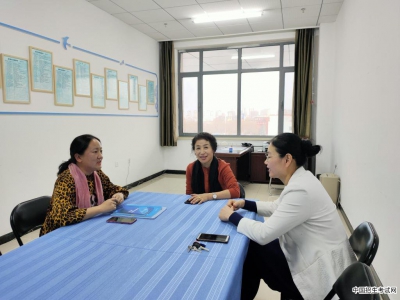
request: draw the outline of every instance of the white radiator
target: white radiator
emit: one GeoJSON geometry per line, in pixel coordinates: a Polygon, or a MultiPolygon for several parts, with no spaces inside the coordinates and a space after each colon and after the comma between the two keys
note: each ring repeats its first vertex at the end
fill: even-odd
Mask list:
{"type": "Polygon", "coordinates": [[[337,203],[339,192],[339,178],[336,174],[330,173],[324,173],[322,174],[321,174],[319,179],[331,198],[334,204],[337,205],[337,203]]]}

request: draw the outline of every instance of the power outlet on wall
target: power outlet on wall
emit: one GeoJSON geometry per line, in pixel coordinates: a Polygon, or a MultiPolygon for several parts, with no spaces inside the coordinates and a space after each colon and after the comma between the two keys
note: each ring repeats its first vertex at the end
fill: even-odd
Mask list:
{"type": "Polygon", "coordinates": [[[118,162],[115,162],[115,167],[118,167],[118,162]]]}

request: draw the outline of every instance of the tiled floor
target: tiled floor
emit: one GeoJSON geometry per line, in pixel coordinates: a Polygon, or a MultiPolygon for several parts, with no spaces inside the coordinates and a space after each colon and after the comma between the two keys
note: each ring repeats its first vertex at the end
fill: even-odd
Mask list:
{"type": "MultiPolygon", "coordinates": [[[[185,194],[185,175],[165,174],[144,183],[131,189],[130,192],[139,191],[156,192],[185,194]]],[[[245,189],[247,199],[257,199],[261,201],[272,201],[278,198],[281,191],[282,186],[272,184],[271,195],[269,195],[268,184],[257,184],[245,182],[241,182],[245,189]]],[[[276,300],[280,300],[280,293],[273,291],[262,281],[257,295],[255,299],[259,300],[263,299],[276,300]]],[[[15,239],[0,246],[0,251],[4,254],[11,251],[19,246],[15,239]]],[[[38,237],[39,233],[39,229],[22,237],[23,242],[26,243],[38,237]]],[[[349,236],[348,228],[345,225],[345,227],[349,236]]]]}

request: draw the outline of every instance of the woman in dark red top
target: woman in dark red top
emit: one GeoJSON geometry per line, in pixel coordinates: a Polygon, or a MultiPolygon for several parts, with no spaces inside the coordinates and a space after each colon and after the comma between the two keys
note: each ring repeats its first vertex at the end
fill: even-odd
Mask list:
{"type": "Polygon", "coordinates": [[[237,181],[230,167],[229,163],[215,157],[214,154],[217,148],[217,142],[214,136],[205,132],[203,132],[196,135],[192,141],[192,149],[197,157],[196,161],[188,165],[186,171],[186,194],[191,195],[189,201],[193,204],[200,204],[209,200],[237,198],[240,196],[240,189],[237,181]]]}

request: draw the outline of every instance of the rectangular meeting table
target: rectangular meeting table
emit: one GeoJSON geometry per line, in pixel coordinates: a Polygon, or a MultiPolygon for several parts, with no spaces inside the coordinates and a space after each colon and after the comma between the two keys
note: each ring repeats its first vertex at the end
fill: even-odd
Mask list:
{"type": "MultiPolygon", "coordinates": [[[[240,299],[242,269],[249,242],[248,238],[238,233],[235,226],[228,222],[221,222],[218,217],[220,209],[226,204],[226,200],[209,201],[200,205],[183,204],[189,195],[140,192],[134,192],[124,201],[141,205],[160,205],[168,208],[155,219],[139,219],[133,225],[106,223],[110,215],[104,215],[76,224],[60,228],[0,257],[0,299],[164,299],[240,299]],[[192,244],[200,232],[230,235],[229,244],[206,242],[209,252],[188,252],[188,245],[192,244]]],[[[244,217],[255,219],[257,214],[244,210],[238,210],[244,217]]]]}

